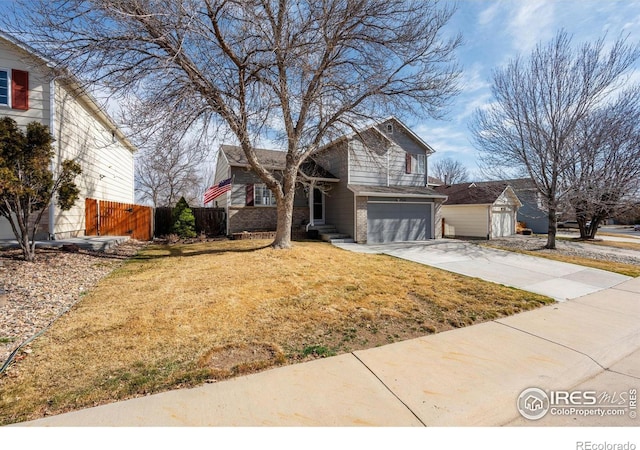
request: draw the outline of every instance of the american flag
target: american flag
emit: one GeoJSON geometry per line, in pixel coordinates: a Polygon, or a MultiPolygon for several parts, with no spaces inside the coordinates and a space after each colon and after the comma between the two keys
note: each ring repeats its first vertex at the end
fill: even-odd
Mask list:
{"type": "Polygon", "coordinates": [[[224,180],[217,184],[207,189],[204,194],[204,203],[205,205],[221,195],[231,189],[231,178],[227,178],[229,179],[224,180]]]}

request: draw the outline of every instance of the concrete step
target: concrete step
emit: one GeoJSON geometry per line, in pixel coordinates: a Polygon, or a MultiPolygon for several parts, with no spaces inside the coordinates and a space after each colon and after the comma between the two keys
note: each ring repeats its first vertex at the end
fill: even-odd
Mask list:
{"type": "Polygon", "coordinates": [[[323,241],[331,242],[332,240],[339,239],[346,239],[351,238],[351,236],[346,234],[338,233],[322,233],[321,232],[320,237],[323,241]]]}
{"type": "Polygon", "coordinates": [[[335,226],[330,224],[325,224],[321,225],[310,226],[308,230],[316,230],[322,233],[328,232],[332,232],[336,230],[335,226]]]}
{"type": "Polygon", "coordinates": [[[347,238],[343,239],[331,239],[329,242],[333,244],[334,243],[355,243],[355,241],[351,238],[347,238]]]}

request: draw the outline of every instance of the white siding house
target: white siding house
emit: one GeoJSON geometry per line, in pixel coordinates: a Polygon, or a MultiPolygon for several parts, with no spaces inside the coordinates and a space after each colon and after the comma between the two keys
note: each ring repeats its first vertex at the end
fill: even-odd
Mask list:
{"type": "Polygon", "coordinates": [[[444,237],[457,237],[490,239],[512,235],[516,233],[516,223],[517,211],[522,205],[511,186],[504,182],[479,182],[477,183],[465,183],[453,185],[443,185],[435,187],[436,191],[448,197],[442,207],[443,233],[444,237]]]}
{"type": "MultiPolygon", "coordinates": [[[[61,238],[85,235],[85,198],[127,203],[134,203],[134,160],[133,155],[136,150],[109,116],[86,91],[79,86],[73,76],[63,73],[25,44],[0,31],[0,116],[10,116],[22,127],[34,120],[48,126],[54,139],[53,144],[55,155],[52,161],[53,171],[57,170],[64,159],[73,159],[79,163],[83,173],[75,179],[80,191],[80,197],[70,211],[59,211],[54,201],[40,224],[39,238],[61,238]],[[13,78],[17,75],[27,79],[26,92],[27,104],[16,104],[14,100],[15,84],[13,78]],[[4,85],[7,90],[9,99],[2,96],[4,85]]],[[[10,226],[5,219],[0,219],[0,239],[14,238],[10,226]]]]}

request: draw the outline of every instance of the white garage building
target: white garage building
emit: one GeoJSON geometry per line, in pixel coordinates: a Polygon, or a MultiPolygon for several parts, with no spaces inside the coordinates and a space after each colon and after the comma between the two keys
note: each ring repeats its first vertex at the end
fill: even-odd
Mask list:
{"type": "Polygon", "coordinates": [[[444,237],[477,238],[490,239],[512,235],[516,233],[516,223],[517,211],[522,205],[511,186],[504,182],[477,182],[438,186],[434,190],[448,197],[441,209],[444,237]]]}

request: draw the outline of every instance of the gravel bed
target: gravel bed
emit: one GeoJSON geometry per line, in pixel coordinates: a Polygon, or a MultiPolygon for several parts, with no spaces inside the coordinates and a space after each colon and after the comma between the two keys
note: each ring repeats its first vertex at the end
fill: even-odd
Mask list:
{"type": "Polygon", "coordinates": [[[35,263],[28,263],[21,259],[22,255],[20,250],[0,250],[0,368],[18,346],[45,328],[61,314],[70,308],[102,278],[107,275],[146,244],[132,239],[104,252],[93,252],[81,250],[74,252],[68,252],[57,249],[38,249],[35,263]]]}
{"type": "Polygon", "coordinates": [[[525,236],[517,235],[515,236],[498,239],[492,239],[488,244],[519,250],[535,251],[540,253],[557,254],[593,259],[603,261],[608,261],[627,264],[640,265],[640,251],[610,247],[581,242],[571,241],[560,239],[556,239],[556,250],[544,249],[547,241],[546,237],[534,236],[525,236]]]}

